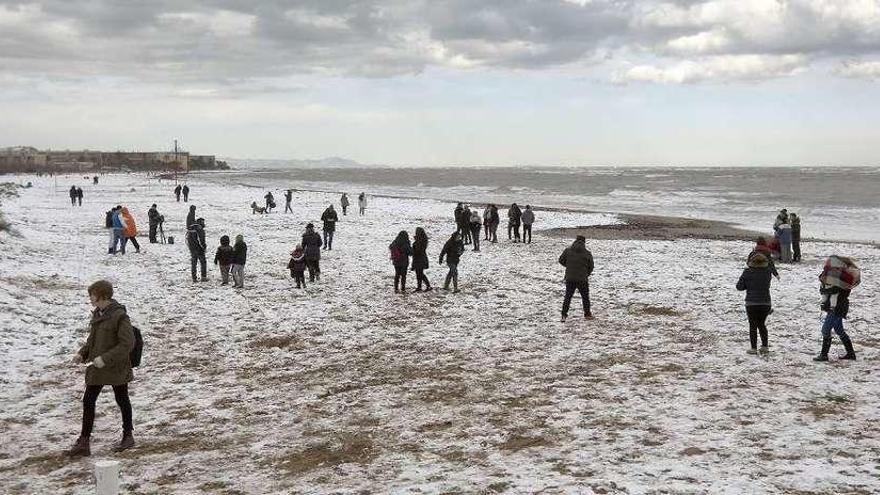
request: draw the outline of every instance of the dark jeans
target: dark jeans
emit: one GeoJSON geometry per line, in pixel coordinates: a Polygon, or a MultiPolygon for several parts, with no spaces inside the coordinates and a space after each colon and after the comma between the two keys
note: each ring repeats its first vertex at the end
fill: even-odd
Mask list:
{"type": "Polygon", "coordinates": [[[766,319],[770,312],[771,307],[767,305],[755,305],[751,306],[746,306],[746,310],[749,323],[749,334],[751,349],[757,349],[757,337],[760,332],[761,343],[764,347],[768,346],[768,333],[765,323],[766,319]]]}
{"type": "Polygon", "coordinates": [[[792,246],[793,250],[793,261],[797,261],[797,262],[801,261],[800,238],[793,238],[792,246]]]}
{"type": "Polygon", "coordinates": [[[330,250],[332,250],[332,245],[333,241],[334,231],[330,231],[324,230],[323,233],[323,248],[330,250]]]}
{"type": "Polygon", "coordinates": [[[228,285],[231,265],[223,264],[219,264],[221,276],[222,285],[228,285]]]}
{"type": "Polygon", "coordinates": [[[445,279],[444,289],[448,289],[450,282],[451,281],[455,290],[458,290],[458,273],[457,269],[458,263],[447,263],[449,270],[445,279]]]}
{"type": "Polygon", "coordinates": [[[320,268],[319,264],[320,260],[316,259],[312,260],[306,260],[306,266],[308,270],[309,274],[309,281],[314,282],[315,280],[320,278],[320,268]]]}
{"type": "Polygon", "coordinates": [[[342,207],[343,213],[343,215],[347,215],[347,205],[343,205],[342,207]]]}
{"type": "Polygon", "coordinates": [[[497,243],[497,235],[498,223],[492,223],[490,226],[490,242],[497,243]]]}
{"type": "Polygon", "coordinates": [[[480,224],[471,224],[471,236],[473,241],[474,247],[474,251],[480,251],[480,224]]]}
{"type": "Polygon", "coordinates": [[[426,288],[430,288],[431,286],[429,281],[424,273],[424,269],[414,269],[417,277],[417,289],[421,289],[424,282],[426,288]]]}
{"type": "Polygon", "coordinates": [[[526,242],[531,243],[532,237],[532,225],[530,224],[523,224],[522,242],[526,242]],[[528,235],[528,241],[525,240],[528,235]]]}
{"type": "Polygon", "coordinates": [[[823,338],[830,338],[832,329],[837,334],[843,344],[846,345],[852,341],[846,332],[843,325],[843,318],[834,314],[835,313],[828,312],[825,317],[821,331],[823,338]]]}
{"type": "Polygon", "coordinates": [[[157,241],[157,232],[158,224],[154,224],[152,223],[150,224],[149,225],[149,242],[152,243],[156,243],[157,241]]]}
{"type": "Polygon", "coordinates": [[[512,238],[516,241],[520,241],[519,224],[515,224],[509,223],[508,226],[508,239],[512,238]]]}
{"type": "Polygon", "coordinates": [[[129,240],[138,252],[140,249],[140,247],[136,237],[128,237],[128,242],[129,240]]]}
{"type": "Polygon", "coordinates": [[[470,238],[471,236],[469,224],[458,225],[458,231],[461,238],[464,244],[470,244],[471,240],[470,238]]]}
{"type": "Polygon", "coordinates": [[[293,212],[289,201],[288,200],[285,204],[285,213],[290,212],[292,213],[293,212]]]}
{"type": "Polygon", "coordinates": [[[303,271],[297,271],[291,270],[291,277],[295,280],[297,288],[306,288],[305,276],[303,271]]]}
{"type": "Polygon", "coordinates": [[[569,311],[571,300],[576,289],[580,293],[582,301],[584,314],[587,315],[591,315],[591,309],[589,295],[589,285],[588,281],[573,281],[565,280],[566,287],[562,310],[562,316],[566,317],[569,311]]]}
{"type": "Polygon", "coordinates": [[[197,264],[199,264],[201,269],[201,279],[206,281],[207,277],[207,273],[205,252],[191,252],[191,275],[193,281],[197,281],[197,264]]]}
{"type": "Polygon", "coordinates": [[[405,291],[406,287],[406,282],[407,272],[408,266],[404,265],[394,265],[395,272],[395,276],[394,283],[395,291],[399,289],[405,291]]]}
{"type": "Polygon", "coordinates": [[[188,202],[188,193],[184,193],[183,197],[184,201],[184,202],[188,202]]]}
{"type": "MultiPolygon", "coordinates": [[[[96,402],[103,387],[102,385],[91,385],[86,387],[83,397],[83,411],[81,436],[89,438],[92,432],[94,423],[96,402]]],[[[132,409],[128,393],[128,386],[126,384],[112,386],[116,402],[120,409],[122,415],[123,427],[123,432],[130,432],[133,430],[132,409]]]]}

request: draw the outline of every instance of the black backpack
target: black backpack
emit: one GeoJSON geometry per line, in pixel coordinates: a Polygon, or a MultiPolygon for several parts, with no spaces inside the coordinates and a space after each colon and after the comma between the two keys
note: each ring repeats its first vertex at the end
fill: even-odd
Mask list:
{"type": "Polygon", "coordinates": [[[134,346],[131,351],[129,356],[131,365],[133,368],[140,367],[143,350],[143,340],[141,332],[136,326],[132,326],[134,337],[134,346]]]}

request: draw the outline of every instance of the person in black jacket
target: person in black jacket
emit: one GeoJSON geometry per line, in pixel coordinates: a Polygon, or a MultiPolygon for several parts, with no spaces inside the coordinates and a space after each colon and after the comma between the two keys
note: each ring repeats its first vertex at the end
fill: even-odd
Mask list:
{"type": "Polygon", "coordinates": [[[800,248],[801,232],[801,225],[799,216],[792,212],[789,217],[791,229],[793,254],[792,261],[797,262],[801,262],[801,252],[800,248]]]}
{"type": "Polygon", "coordinates": [[[76,191],[76,195],[78,204],[78,206],[82,207],[83,192],[82,188],[78,187],[77,187],[76,191]]]}
{"type": "Polygon", "coordinates": [[[585,247],[585,236],[578,235],[570,247],[566,248],[560,256],[558,262],[565,267],[565,281],[566,287],[562,310],[562,322],[566,320],[573,294],[576,289],[581,295],[585,319],[592,319],[591,306],[589,295],[589,276],[593,273],[594,265],[592,255],[585,247]]]}
{"type": "Polygon", "coordinates": [[[194,205],[190,205],[186,220],[186,228],[188,229],[191,225],[195,223],[196,219],[196,206],[194,205]]]}
{"type": "Polygon", "coordinates": [[[214,264],[219,266],[221,274],[221,285],[228,285],[229,279],[230,269],[234,259],[234,249],[230,244],[230,237],[224,234],[220,239],[220,245],[215,252],[214,264]]]}
{"type": "Polygon", "coordinates": [[[427,253],[428,242],[428,238],[423,228],[419,227],[415,229],[414,241],[412,247],[413,251],[412,270],[415,271],[417,278],[417,285],[416,292],[422,292],[422,283],[424,283],[426,292],[432,290],[429,280],[423,272],[429,268],[429,261],[427,253]]]}
{"type": "Polygon", "coordinates": [[[831,331],[835,331],[844,347],[847,354],[840,356],[840,360],[855,360],[856,356],[851,340],[844,328],[844,319],[848,316],[850,290],[823,284],[819,290],[823,297],[821,307],[826,314],[821,331],[823,339],[820,353],[813,360],[819,362],[828,361],[828,354],[832,342],[831,331]]]}
{"type": "Polygon", "coordinates": [[[745,302],[746,311],[749,324],[750,354],[758,354],[757,343],[757,337],[760,332],[761,344],[761,353],[766,353],[768,349],[768,332],[766,326],[766,319],[771,312],[770,284],[772,275],[770,269],[770,257],[761,252],[757,252],[748,257],[747,266],[742,273],[736,285],[736,289],[740,291],[746,291],[745,302]]]}
{"type": "Polygon", "coordinates": [[[305,288],[306,284],[304,274],[306,267],[305,254],[301,245],[297,245],[291,254],[291,258],[288,264],[291,276],[296,281],[296,288],[305,288]]]}
{"type": "Polygon", "coordinates": [[[464,245],[457,231],[455,231],[446,242],[440,253],[439,262],[441,265],[446,257],[446,262],[449,269],[444,285],[444,290],[449,290],[450,281],[453,283],[454,293],[458,293],[458,265],[460,261],[460,257],[464,252],[464,245]]]}
{"type": "Polygon", "coordinates": [[[320,261],[322,241],[320,235],[315,232],[313,223],[307,224],[305,233],[303,234],[301,244],[303,247],[305,254],[306,265],[309,272],[309,281],[313,282],[320,279],[320,261]]]}
{"type": "Polygon", "coordinates": [[[409,259],[413,252],[408,234],[405,230],[402,230],[393,241],[389,244],[390,257],[395,270],[394,285],[394,293],[401,292],[406,293],[406,277],[409,264],[409,259]]]}
{"type": "Polygon", "coordinates": [[[266,206],[266,209],[267,213],[271,213],[271,210],[276,206],[274,198],[274,196],[270,190],[264,197],[266,206]]]}
{"type": "Polygon", "coordinates": [[[517,204],[514,202],[508,210],[508,240],[513,239],[514,242],[520,242],[520,232],[519,230],[521,222],[521,210],[517,204]]]}
{"type": "Polygon", "coordinates": [[[203,218],[199,218],[188,228],[186,240],[191,256],[191,274],[193,282],[197,282],[197,264],[201,266],[201,281],[207,281],[206,254],[206,244],[204,228],[205,223],[203,218]]]}
{"type": "Polygon", "coordinates": [[[331,203],[323,213],[321,219],[323,223],[323,249],[332,250],[332,246],[335,229],[335,225],[338,220],[338,216],[332,204],[331,203]]]}
{"type": "Polygon", "coordinates": [[[293,212],[291,207],[292,195],[292,191],[293,190],[289,189],[285,191],[285,213],[289,212],[293,212]]]}
{"type": "Polygon", "coordinates": [[[190,191],[190,187],[189,189],[188,185],[184,185],[182,189],[182,191],[184,202],[188,202],[188,198],[190,191]]]}
{"type": "Polygon", "coordinates": [[[231,270],[234,284],[233,285],[234,288],[243,288],[244,272],[244,267],[246,263],[247,255],[247,246],[243,239],[243,235],[240,234],[236,236],[236,240],[233,249],[233,256],[231,270]]]}
{"type": "Polygon", "coordinates": [[[500,217],[497,205],[493,204],[489,206],[491,206],[490,219],[490,242],[497,243],[497,230],[500,223],[500,217]]]}
{"type": "Polygon", "coordinates": [[[180,198],[182,189],[181,190],[181,185],[178,184],[174,189],[174,192],[176,199],[177,202],[180,202],[180,198]]]}
{"type": "Polygon", "coordinates": [[[162,217],[158,211],[156,204],[152,204],[151,208],[148,211],[149,233],[149,243],[157,243],[157,229],[159,225],[162,220],[162,217]]]}

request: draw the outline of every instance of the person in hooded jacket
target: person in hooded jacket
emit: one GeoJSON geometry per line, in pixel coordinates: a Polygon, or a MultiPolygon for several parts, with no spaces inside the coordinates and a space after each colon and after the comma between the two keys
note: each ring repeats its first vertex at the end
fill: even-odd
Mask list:
{"type": "Polygon", "coordinates": [[[148,211],[149,235],[149,243],[157,243],[157,230],[159,225],[162,220],[162,215],[158,212],[156,203],[155,205],[154,203],[148,211]]]}
{"type": "Polygon", "coordinates": [[[233,256],[231,269],[231,273],[233,277],[234,288],[244,288],[244,269],[247,258],[247,246],[244,240],[243,235],[239,234],[236,238],[233,248],[233,256]]]}
{"type": "Polygon", "coordinates": [[[470,210],[469,217],[469,225],[470,235],[474,245],[473,251],[478,252],[480,251],[480,241],[481,219],[480,215],[477,209],[475,208],[472,210],[470,210]]]}
{"type": "Polygon", "coordinates": [[[291,277],[295,280],[297,289],[306,288],[306,284],[304,274],[306,268],[305,253],[302,246],[298,244],[291,254],[291,258],[288,264],[288,267],[290,271],[291,277]]]}
{"type": "Polygon", "coordinates": [[[323,223],[323,249],[332,250],[333,239],[335,232],[335,225],[338,220],[338,216],[332,204],[331,203],[323,213],[321,219],[323,223]]]}
{"type": "Polygon", "coordinates": [[[578,235],[570,247],[566,248],[560,256],[558,262],[565,267],[565,281],[566,287],[562,310],[562,322],[566,320],[569,310],[572,297],[576,289],[580,293],[583,305],[584,317],[592,320],[591,305],[589,295],[589,277],[595,269],[592,254],[586,249],[584,236],[578,235]]]}
{"type": "Polygon", "coordinates": [[[186,222],[186,227],[187,229],[196,222],[196,206],[194,205],[190,205],[188,215],[187,213],[186,222]]]}
{"type": "Polygon", "coordinates": [[[521,222],[521,216],[522,212],[516,203],[513,203],[508,210],[508,238],[509,240],[513,239],[514,242],[520,242],[520,237],[519,229],[521,222]]]}
{"type": "Polygon", "coordinates": [[[526,205],[525,210],[521,213],[522,228],[523,226],[522,240],[525,244],[527,242],[530,244],[532,240],[532,225],[535,220],[535,216],[533,211],[530,205],[526,205]],[[528,235],[528,241],[525,240],[528,235]]]}
{"type": "Polygon", "coordinates": [[[181,185],[178,184],[174,189],[174,192],[176,199],[177,202],[180,202],[180,199],[182,190],[181,185]]]}
{"type": "Polygon", "coordinates": [[[220,245],[215,252],[214,264],[219,266],[222,281],[220,285],[228,285],[230,271],[234,258],[234,250],[230,243],[230,239],[228,235],[223,235],[220,239],[220,245]]]}
{"type": "Polygon", "coordinates": [[[140,251],[140,247],[136,237],[138,232],[137,230],[135,220],[126,206],[121,209],[121,214],[124,220],[125,225],[124,234],[126,241],[130,241],[135,248],[138,254],[140,251]]]}
{"type": "Polygon", "coordinates": [[[184,202],[188,202],[188,198],[190,191],[190,190],[189,186],[185,184],[182,189],[182,191],[184,202]]]}
{"type": "Polygon", "coordinates": [[[205,223],[203,218],[198,218],[188,229],[186,238],[188,247],[191,255],[191,274],[193,282],[198,282],[197,275],[197,263],[201,267],[201,281],[207,281],[206,247],[207,248],[204,229],[205,223]]]}
{"type": "Polygon", "coordinates": [[[415,231],[412,247],[413,254],[412,259],[412,270],[415,271],[417,278],[417,285],[416,292],[421,292],[423,283],[424,283],[426,292],[433,290],[424,272],[429,268],[429,259],[427,253],[427,249],[429,240],[425,231],[422,227],[418,227],[415,231]]]}
{"type": "Polygon", "coordinates": [[[125,235],[126,226],[124,218],[122,214],[122,207],[118,204],[112,217],[114,242],[111,251],[114,255],[118,250],[124,256],[128,238],[125,235]]]}
{"type": "Polygon", "coordinates": [[[457,231],[452,233],[450,237],[444,245],[440,253],[439,263],[443,264],[445,258],[449,270],[445,279],[443,290],[448,290],[450,282],[453,282],[454,293],[458,293],[458,267],[461,255],[464,253],[464,245],[457,231]]]}
{"type": "Polygon", "coordinates": [[[71,206],[76,206],[76,201],[77,195],[76,186],[71,186],[70,190],[69,191],[69,195],[71,202],[71,206]]]}
{"type": "Polygon", "coordinates": [[[350,202],[348,198],[347,193],[342,193],[342,195],[340,201],[344,217],[346,214],[347,216],[347,209],[350,204],[350,202]]]}
{"type": "Polygon", "coordinates": [[[832,341],[831,330],[836,333],[845,349],[846,353],[838,358],[842,360],[855,360],[856,356],[851,339],[844,328],[844,321],[848,315],[850,290],[835,286],[822,283],[819,288],[822,299],[820,307],[826,314],[821,329],[822,341],[820,353],[812,359],[817,362],[824,362],[829,360],[828,355],[832,341]]]}
{"type": "Polygon", "coordinates": [[[105,384],[111,386],[122,417],[122,440],[112,449],[118,452],[134,447],[132,409],[127,386],[134,379],[129,355],[135,346],[134,332],[125,307],[113,299],[113,285],[103,279],[90,285],[88,291],[90,301],[95,309],[92,313],[88,337],[85,343],[74,356],[72,360],[75,364],[88,363],[85,373],[86,388],[82,400],[83,404],[82,425],[80,435],[72,447],[64,452],[68,457],[90,456],[90,438],[94,425],[96,402],[105,384]]]}
{"type": "Polygon", "coordinates": [[[736,285],[736,289],[740,291],[746,291],[745,302],[746,312],[749,324],[750,354],[758,354],[757,339],[759,333],[761,340],[761,353],[766,353],[768,349],[768,332],[766,326],[766,319],[772,311],[771,306],[770,286],[772,274],[770,268],[772,261],[771,256],[765,252],[755,251],[747,258],[747,266],[742,273],[736,285]]]}
{"type": "Polygon", "coordinates": [[[77,187],[76,191],[76,195],[78,204],[78,206],[82,207],[82,201],[84,193],[83,192],[82,188],[78,187],[77,187]]]}
{"type": "Polygon", "coordinates": [[[389,244],[390,257],[395,270],[394,285],[394,293],[401,292],[406,293],[406,278],[409,265],[409,259],[413,252],[408,234],[405,230],[402,230],[393,241],[389,244]]]}
{"type": "Polygon", "coordinates": [[[304,250],[306,264],[309,274],[309,281],[314,282],[320,279],[320,262],[322,242],[320,235],[315,232],[313,223],[307,224],[305,233],[303,234],[301,244],[304,250]]]}

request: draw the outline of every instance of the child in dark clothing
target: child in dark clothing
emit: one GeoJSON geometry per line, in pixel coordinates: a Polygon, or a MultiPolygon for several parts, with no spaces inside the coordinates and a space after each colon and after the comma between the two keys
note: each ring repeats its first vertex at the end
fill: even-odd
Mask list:
{"type": "Polygon", "coordinates": [[[224,234],[220,239],[220,245],[217,249],[214,261],[215,265],[219,265],[222,279],[221,285],[228,285],[230,270],[234,255],[234,250],[230,243],[230,237],[224,234]]]}
{"type": "Polygon", "coordinates": [[[301,245],[297,245],[295,249],[291,254],[291,258],[287,267],[290,269],[291,276],[296,282],[298,288],[305,288],[306,284],[304,274],[306,267],[305,254],[301,245]]]}

